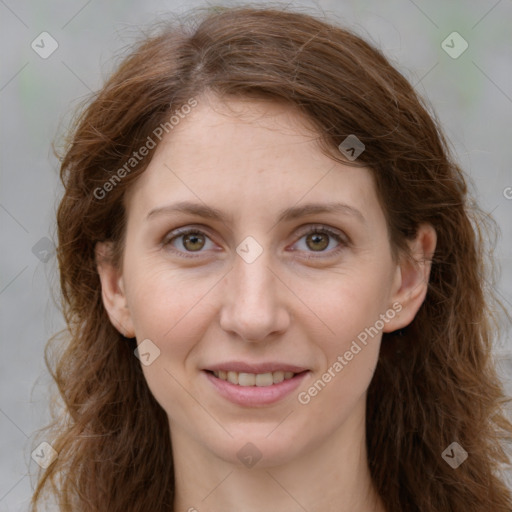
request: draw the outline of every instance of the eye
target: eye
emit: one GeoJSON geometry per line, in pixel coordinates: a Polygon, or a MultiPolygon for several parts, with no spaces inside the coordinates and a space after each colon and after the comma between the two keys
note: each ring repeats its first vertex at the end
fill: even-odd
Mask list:
{"type": "MultiPolygon", "coordinates": [[[[328,253],[328,257],[337,254],[347,246],[349,242],[343,233],[320,225],[316,225],[314,226],[310,226],[302,235],[297,244],[302,247],[299,250],[307,252],[320,253],[322,254],[318,256],[311,254],[306,256],[307,259],[321,257],[325,257],[324,253],[328,253]],[[332,244],[333,238],[338,244],[336,247],[332,248],[332,244]],[[301,239],[304,239],[304,243],[300,244],[301,239]],[[330,247],[331,245],[331,250],[325,250],[330,247]]],[[[298,249],[293,249],[291,250],[295,251],[298,249]]]]}
{"type": "MultiPolygon", "coordinates": [[[[336,255],[349,244],[347,237],[342,233],[321,225],[313,225],[302,231],[301,236],[296,245],[303,239],[305,239],[304,243],[300,249],[293,248],[292,252],[299,251],[303,252],[322,253],[318,256],[311,254],[304,257],[307,259],[323,257],[325,252],[329,256],[336,255]],[[336,247],[326,251],[332,244],[333,238],[338,244],[336,247]]],[[[213,244],[209,236],[202,230],[195,228],[178,228],[170,233],[163,241],[163,245],[181,256],[190,258],[199,257],[203,249],[212,249],[212,246],[208,247],[208,241],[213,244]]]]}
{"type": "Polygon", "coordinates": [[[207,239],[211,242],[210,238],[202,231],[194,228],[179,228],[170,233],[170,235],[175,235],[165,239],[163,243],[164,246],[171,246],[175,248],[171,250],[180,254],[180,256],[189,257],[193,258],[197,256],[190,253],[199,252],[207,245],[206,243],[207,239]],[[177,243],[179,250],[176,250],[175,240],[177,243]]]}

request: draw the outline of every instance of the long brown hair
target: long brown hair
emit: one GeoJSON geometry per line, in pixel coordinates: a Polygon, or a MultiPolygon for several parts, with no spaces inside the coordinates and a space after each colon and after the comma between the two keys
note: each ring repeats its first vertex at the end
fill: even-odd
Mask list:
{"type": "Polygon", "coordinates": [[[512,427],[504,413],[505,395],[492,363],[491,351],[497,325],[491,313],[495,307],[486,260],[485,234],[491,225],[469,197],[466,179],[454,160],[432,113],[405,78],[386,59],[382,53],[349,31],[306,14],[282,9],[243,7],[194,10],[190,20],[167,22],[137,44],[77,118],[62,159],[61,178],[65,190],[57,212],[58,254],[63,313],[67,324],[63,346],[56,349],[55,368],[48,353],[58,335],[49,340],[44,356],[65,408],[52,411],[54,422],[43,432],[59,455],[40,476],[32,501],[34,511],[48,489],[62,511],[173,511],[174,481],[168,419],[146,385],[139,361],[133,354],[137,340],[124,338],[110,322],[103,305],[94,252],[96,241],[114,241],[114,263],[121,264],[125,223],[124,194],[150,162],[152,151],[132,168],[125,165],[160,125],[171,131],[170,116],[206,91],[224,97],[265,98],[289,103],[317,126],[322,150],[338,161],[346,161],[337,147],[351,133],[366,145],[357,161],[371,168],[388,224],[393,251],[405,254],[407,241],[422,222],[432,223],[438,234],[427,296],[412,324],[398,333],[384,334],[379,360],[367,397],[367,444],[370,473],[388,511],[511,512],[512,498],[499,471],[510,462],[502,443],[511,438],[512,427]],[[444,450],[455,441],[470,455],[456,470],[441,457],[444,450]]]}

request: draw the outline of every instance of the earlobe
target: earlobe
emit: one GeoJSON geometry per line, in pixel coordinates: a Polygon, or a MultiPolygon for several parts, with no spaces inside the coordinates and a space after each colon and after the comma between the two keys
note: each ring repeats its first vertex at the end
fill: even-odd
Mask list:
{"type": "Polygon", "coordinates": [[[391,298],[391,303],[398,302],[401,306],[400,313],[386,325],[384,332],[391,332],[405,327],[411,323],[424,301],[427,294],[433,255],[434,255],[437,241],[436,231],[431,224],[421,224],[418,229],[415,239],[409,243],[410,253],[410,258],[404,256],[397,268],[397,273],[395,277],[394,291],[391,298]]]}
{"type": "Polygon", "coordinates": [[[123,277],[118,268],[113,265],[111,256],[112,252],[112,242],[98,242],[95,247],[95,253],[97,270],[100,278],[102,291],[102,300],[110,320],[116,329],[124,336],[130,338],[135,336],[133,325],[127,303],[125,292],[125,287],[123,277]]]}

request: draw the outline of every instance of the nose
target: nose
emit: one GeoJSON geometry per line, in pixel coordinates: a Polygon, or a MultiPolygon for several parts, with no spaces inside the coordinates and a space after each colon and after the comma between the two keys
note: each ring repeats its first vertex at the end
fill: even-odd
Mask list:
{"type": "Polygon", "coordinates": [[[269,264],[268,251],[264,251],[259,257],[250,264],[237,254],[235,258],[234,266],[224,279],[222,292],[223,304],[220,314],[220,324],[223,330],[238,338],[248,342],[257,342],[264,341],[273,335],[283,334],[289,326],[290,316],[283,297],[288,293],[285,286],[276,275],[275,270],[271,269],[269,264]]]}

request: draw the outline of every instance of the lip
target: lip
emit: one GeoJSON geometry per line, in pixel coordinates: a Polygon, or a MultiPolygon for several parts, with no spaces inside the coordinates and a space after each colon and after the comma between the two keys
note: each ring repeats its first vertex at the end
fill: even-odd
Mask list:
{"type": "Polygon", "coordinates": [[[279,371],[298,373],[304,372],[309,369],[303,367],[295,366],[284,363],[275,362],[257,363],[251,364],[238,361],[233,361],[212,365],[202,369],[204,370],[215,371],[234,371],[240,373],[253,373],[258,374],[279,371]]]}
{"type": "MultiPolygon", "coordinates": [[[[290,379],[268,386],[240,386],[218,378],[212,373],[207,370],[201,372],[217,392],[223,397],[236,405],[248,407],[255,407],[273,404],[283,399],[291,394],[302,382],[306,376],[311,372],[302,368],[301,372],[290,379]]],[[[240,366],[230,366],[231,371],[236,371],[243,372],[250,367],[249,373],[263,373],[281,370],[285,368],[298,368],[287,365],[282,365],[275,370],[266,370],[261,368],[268,368],[273,366],[255,365],[242,365],[240,366]],[[235,370],[235,368],[243,368],[240,370],[235,370]],[[258,371],[253,370],[257,367],[258,371]]],[[[223,370],[226,366],[220,365],[217,367],[213,367],[208,370],[223,370]]],[[[295,371],[292,369],[285,371],[295,371]]]]}

